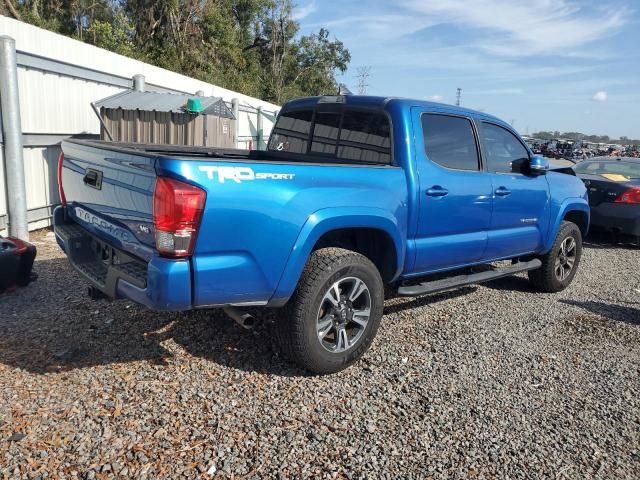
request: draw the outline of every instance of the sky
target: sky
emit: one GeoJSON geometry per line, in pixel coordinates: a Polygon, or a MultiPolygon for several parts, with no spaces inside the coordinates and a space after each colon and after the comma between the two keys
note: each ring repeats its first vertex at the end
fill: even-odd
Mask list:
{"type": "Polygon", "coordinates": [[[543,130],[564,132],[573,131],[619,137],[640,138],[640,0],[360,0],[356,1],[318,0],[298,0],[294,13],[301,26],[301,35],[326,28],[350,50],[352,57],[349,71],[338,80],[357,93],[359,67],[370,67],[368,94],[408,97],[455,104],[457,87],[462,89],[461,105],[495,115],[511,123],[522,134],[543,130]]]}

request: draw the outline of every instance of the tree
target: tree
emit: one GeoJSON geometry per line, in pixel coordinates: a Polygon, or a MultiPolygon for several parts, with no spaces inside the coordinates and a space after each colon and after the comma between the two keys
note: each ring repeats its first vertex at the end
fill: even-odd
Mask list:
{"type": "Polygon", "coordinates": [[[18,8],[16,4],[11,0],[3,0],[0,4],[0,14],[5,15],[9,15],[16,19],[21,20],[21,16],[19,12],[18,13],[18,8]]]}
{"type": "Polygon", "coordinates": [[[340,40],[330,40],[328,30],[322,28],[318,33],[302,37],[299,44],[295,73],[292,83],[292,89],[289,93],[289,96],[304,94],[317,95],[335,93],[339,87],[336,78],[337,72],[343,73],[347,70],[351,55],[340,40]]]}
{"type": "Polygon", "coordinates": [[[133,40],[133,26],[124,12],[118,10],[111,21],[94,20],[86,30],[86,38],[87,42],[99,47],[112,51],[119,54],[134,58],[138,55],[133,40]]]}
{"type": "Polygon", "coordinates": [[[265,88],[263,96],[277,103],[282,103],[286,97],[285,90],[292,87],[291,83],[295,83],[296,79],[289,76],[295,68],[296,54],[300,47],[294,41],[299,29],[299,24],[292,18],[293,6],[290,0],[272,0],[261,16],[261,25],[252,44],[247,50],[257,48],[260,53],[260,61],[263,70],[262,81],[265,88]]]}
{"type": "Polygon", "coordinates": [[[291,0],[0,0],[1,11],[28,22],[127,56],[138,58],[153,64],[233,90],[280,104],[295,96],[335,93],[337,87],[336,74],[346,72],[350,59],[348,49],[325,29],[306,36],[299,36],[299,25],[292,15],[293,7],[291,0]]]}
{"type": "Polygon", "coordinates": [[[560,134],[560,132],[554,132],[542,131],[540,132],[533,133],[533,137],[543,140],[552,140],[560,138],[576,141],[584,141],[592,143],[618,143],[624,145],[640,145],[640,140],[632,140],[625,136],[623,136],[618,139],[613,139],[606,135],[588,135],[578,132],[567,132],[560,134]]]}
{"type": "Polygon", "coordinates": [[[551,140],[555,138],[553,132],[546,131],[542,131],[540,132],[534,133],[531,135],[535,138],[543,140],[551,140]]]}

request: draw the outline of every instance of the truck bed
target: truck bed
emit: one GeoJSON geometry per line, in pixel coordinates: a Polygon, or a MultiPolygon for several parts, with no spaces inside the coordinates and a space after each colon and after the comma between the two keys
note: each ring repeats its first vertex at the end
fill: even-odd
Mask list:
{"type": "Polygon", "coordinates": [[[100,140],[70,139],[66,142],[84,145],[111,151],[145,156],[151,158],[163,157],[182,160],[197,159],[224,159],[225,161],[283,163],[329,164],[336,165],[357,165],[383,167],[391,166],[377,163],[340,159],[333,157],[318,155],[297,155],[292,153],[262,150],[228,149],[221,148],[177,145],[168,145],[106,141],[100,140]]]}
{"type": "MultiPolygon", "coordinates": [[[[76,267],[84,275],[97,272],[95,285],[110,296],[123,295],[155,308],[187,309],[219,305],[258,304],[279,305],[290,296],[308,255],[323,229],[367,225],[366,218],[375,218],[370,227],[382,226],[395,233],[397,249],[404,252],[401,236],[407,225],[408,206],[406,174],[403,168],[388,165],[345,163],[329,157],[297,155],[287,153],[109,142],[92,140],[65,140],[62,145],[64,156],[61,177],[67,205],[55,220],[61,241],[88,245],[86,249],[68,256],[88,268],[76,267]],[[160,178],[176,181],[204,192],[205,202],[191,255],[186,258],[169,258],[158,249],[158,229],[154,220],[155,189],[160,178]],[[135,278],[125,278],[121,267],[124,262],[136,266],[135,278]],[[105,270],[98,261],[111,262],[105,270]],[[99,252],[103,259],[87,258],[99,252]],[[141,268],[147,271],[146,277],[138,272],[141,268]],[[78,233],[75,224],[86,232],[78,233]],[[144,278],[145,284],[133,281],[144,278]]],[[[393,274],[401,270],[400,257],[393,274]]]]}

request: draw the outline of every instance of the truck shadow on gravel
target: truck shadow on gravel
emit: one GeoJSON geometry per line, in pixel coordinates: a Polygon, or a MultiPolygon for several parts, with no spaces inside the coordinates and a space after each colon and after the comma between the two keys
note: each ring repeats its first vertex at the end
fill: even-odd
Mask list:
{"type": "MultiPolygon", "coordinates": [[[[608,319],[621,322],[640,326],[640,307],[632,306],[626,306],[594,301],[579,301],[563,299],[559,302],[573,306],[578,307],[592,313],[608,319]]],[[[640,301],[639,303],[631,305],[640,305],[640,301]]]]}
{"type": "MultiPolygon", "coordinates": [[[[198,357],[222,366],[241,370],[283,376],[303,376],[308,375],[280,356],[273,331],[275,316],[273,311],[263,311],[258,314],[262,321],[255,330],[248,332],[237,325],[220,310],[196,311],[185,313],[154,312],[128,302],[91,301],[86,294],[86,287],[64,259],[38,260],[35,269],[39,275],[39,280],[25,288],[0,296],[0,364],[38,374],[46,374],[120,363],[143,362],[170,368],[174,360],[181,361],[184,355],[198,357]]],[[[640,325],[640,310],[635,306],[610,305],[598,302],[562,301],[567,304],[579,307],[604,317],[636,325],[640,325]]],[[[397,298],[385,303],[384,314],[389,315],[469,294],[478,287],[468,287],[458,290],[412,299],[397,298]]],[[[525,291],[533,291],[525,278],[515,277],[486,284],[491,288],[525,291]]]]}
{"type": "Polygon", "coordinates": [[[385,302],[383,315],[392,315],[404,311],[422,307],[440,302],[449,300],[468,295],[476,291],[478,287],[470,286],[436,294],[426,295],[419,297],[391,297],[392,302],[385,302]]]}
{"type": "Polygon", "coordinates": [[[527,276],[512,276],[510,277],[506,277],[488,282],[482,284],[484,286],[494,290],[509,291],[523,293],[533,293],[537,294],[539,293],[529,282],[527,276]]]}
{"type": "Polygon", "coordinates": [[[207,359],[223,366],[285,376],[306,374],[280,357],[272,332],[272,320],[268,311],[260,315],[265,320],[253,331],[245,331],[219,310],[197,311],[182,313],[155,312],[126,301],[91,301],[86,294],[86,286],[71,269],[65,259],[39,260],[35,267],[40,279],[27,287],[0,297],[0,364],[38,374],[53,373],[104,365],[144,361],[160,366],[170,364],[172,358],[183,355],[169,345],[172,341],[190,355],[207,359]]]}
{"type": "Polygon", "coordinates": [[[640,250],[640,245],[633,243],[632,239],[626,237],[603,232],[590,232],[584,240],[583,244],[584,248],[591,249],[607,249],[640,250]]]}

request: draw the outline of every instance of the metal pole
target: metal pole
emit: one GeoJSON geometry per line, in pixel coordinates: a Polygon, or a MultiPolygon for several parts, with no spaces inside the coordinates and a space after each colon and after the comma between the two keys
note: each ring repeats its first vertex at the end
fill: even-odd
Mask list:
{"type": "Polygon", "coordinates": [[[256,125],[257,133],[257,137],[256,142],[257,146],[257,150],[263,150],[263,115],[263,111],[262,107],[257,107],[257,121],[256,125]]]}
{"type": "Polygon", "coordinates": [[[91,102],[90,105],[91,106],[107,136],[108,136],[110,141],[113,141],[113,137],[109,129],[105,123],[100,113],[100,112],[94,102],[91,102]]]}
{"type": "Polygon", "coordinates": [[[21,123],[17,71],[15,40],[7,36],[0,36],[0,98],[4,144],[4,155],[9,223],[9,234],[25,241],[29,241],[26,194],[21,123]]]}
{"type": "Polygon", "coordinates": [[[140,92],[144,92],[145,90],[145,76],[141,74],[137,74],[133,76],[133,90],[140,92]]]}
{"type": "Polygon", "coordinates": [[[239,148],[239,137],[238,139],[239,133],[239,99],[235,98],[232,101],[232,113],[235,118],[234,137],[234,146],[236,149],[239,148]]]}

